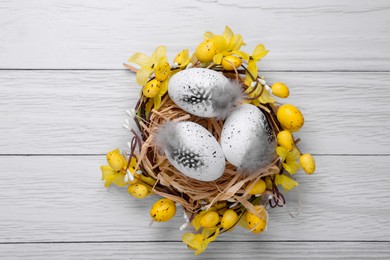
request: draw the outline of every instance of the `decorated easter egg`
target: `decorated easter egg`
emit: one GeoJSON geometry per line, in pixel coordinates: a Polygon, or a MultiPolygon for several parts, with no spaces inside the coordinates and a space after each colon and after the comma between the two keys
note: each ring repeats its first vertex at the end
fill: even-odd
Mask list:
{"type": "Polygon", "coordinates": [[[232,164],[238,167],[239,171],[250,172],[255,171],[271,163],[275,158],[276,139],[274,133],[262,111],[256,106],[248,104],[244,104],[236,108],[225,120],[221,135],[221,146],[227,160],[232,164]]]}
{"type": "Polygon", "coordinates": [[[200,68],[194,68],[181,71],[170,78],[168,86],[168,92],[170,97],[176,105],[185,111],[191,114],[202,117],[211,118],[209,117],[225,118],[228,114],[243,97],[241,86],[237,83],[228,79],[221,73],[210,69],[200,68]]]}
{"type": "Polygon", "coordinates": [[[157,129],[154,140],[156,146],[162,150],[171,164],[180,172],[188,177],[202,181],[212,181],[217,179],[223,174],[225,167],[225,158],[221,147],[215,138],[205,128],[198,124],[193,122],[175,122],[169,121],[157,129]]]}

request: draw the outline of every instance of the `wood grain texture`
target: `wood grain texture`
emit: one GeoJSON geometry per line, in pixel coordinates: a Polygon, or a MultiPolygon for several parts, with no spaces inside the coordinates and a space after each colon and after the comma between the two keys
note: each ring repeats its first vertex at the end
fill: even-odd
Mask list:
{"type": "MultiPolygon", "coordinates": [[[[134,108],[140,89],[135,82],[135,76],[128,71],[0,71],[0,87],[2,99],[0,103],[0,154],[102,154],[116,147],[124,148],[130,136],[121,126],[126,117],[125,110],[134,108]]],[[[287,101],[299,106],[305,116],[305,125],[297,137],[303,137],[300,146],[304,151],[319,154],[390,154],[390,138],[383,138],[384,133],[390,132],[390,96],[389,87],[390,73],[334,73],[270,72],[264,74],[269,82],[284,81],[289,85],[292,93],[287,101]]]]}
{"type": "Polygon", "coordinates": [[[242,1],[230,0],[182,1],[178,0],[162,1],[143,0],[129,1],[124,0],[102,1],[55,0],[33,1],[11,1],[7,0],[0,3],[0,68],[121,68],[121,64],[135,51],[152,52],[157,45],[162,44],[169,46],[169,54],[171,58],[182,49],[187,47],[193,50],[202,39],[203,32],[210,30],[220,34],[228,23],[235,31],[242,34],[247,43],[247,49],[250,53],[256,44],[263,43],[272,51],[260,67],[270,70],[390,70],[390,2],[385,0],[369,1],[365,0],[293,1],[284,0],[280,1],[266,0],[260,1],[246,0],[242,1]]]}
{"type": "Polygon", "coordinates": [[[188,250],[184,244],[177,242],[149,242],[145,243],[99,243],[77,244],[12,244],[0,245],[0,251],[5,259],[105,259],[193,259],[200,260],[205,259],[209,260],[214,259],[232,259],[273,259],[372,259],[388,259],[390,252],[390,242],[373,243],[351,242],[250,242],[226,242],[222,243],[218,242],[211,244],[206,252],[199,256],[195,256],[188,250]]]}
{"type": "MultiPolygon", "coordinates": [[[[149,229],[149,208],[159,197],[154,195],[146,200],[137,200],[130,197],[125,188],[110,187],[107,191],[102,185],[98,166],[105,163],[105,156],[60,156],[4,157],[0,158],[2,169],[0,177],[0,210],[0,242],[110,241],[180,241],[182,234],[178,229],[184,222],[181,212],[177,214],[173,221],[165,223],[156,223],[149,229]]],[[[285,208],[270,209],[270,220],[268,230],[264,235],[253,235],[240,228],[220,237],[220,241],[245,241],[256,240],[260,241],[297,240],[335,240],[390,241],[390,197],[388,175],[388,156],[318,156],[317,161],[318,173],[310,176],[300,173],[296,175],[300,185],[300,198],[303,205],[303,212],[295,219],[291,218],[285,208]]],[[[298,210],[297,192],[290,192],[287,197],[289,210],[294,213],[298,210]]]]}

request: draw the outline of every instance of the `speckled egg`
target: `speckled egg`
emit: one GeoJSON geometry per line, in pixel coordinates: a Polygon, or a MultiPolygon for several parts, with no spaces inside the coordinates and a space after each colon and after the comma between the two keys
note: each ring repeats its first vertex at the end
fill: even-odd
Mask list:
{"type": "Polygon", "coordinates": [[[177,170],[188,177],[202,181],[212,181],[217,179],[223,174],[225,167],[225,158],[220,145],[214,137],[205,128],[198,124],[193,122],[167,122],[158,128],[155,138],[156,145],[163,150],[169,161],[177,170]]]}
{"type": "Polygon", "coordinates": [[[189,113],[197,116],[209,118],[212,117],[221,117],[231,111],[229,111],[242,96],[242,92],[240,86],[229,80],[221,73],[210,69],[198,68],[194,68],[181,71],[172,76],[168,85],[168,92],[170,97],[177,106],[189,113]]]}
{"type": "Polygon", "coordinates": [[[244,104],[236,108],[225,120],[221,135],[221,146],[227,160],[232,164],[238,167],[239,171],[250,172],[255,171],[263,167],[272,162],[275,158],[276,139],[274,133],[262,111],[256,106],[248,104],[244,104]]]}

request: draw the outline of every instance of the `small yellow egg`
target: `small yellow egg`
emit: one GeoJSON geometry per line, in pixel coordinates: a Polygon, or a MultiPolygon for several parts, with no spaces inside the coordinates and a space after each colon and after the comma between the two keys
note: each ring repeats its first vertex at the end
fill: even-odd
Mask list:
{"type": "Polygon", "coordinates": [[[176,213],[176,207],[175,203],[171,200],[166,198],[162,198],[155,203],[154,204],[150,210],[150,215],[153,220],[157,222],[163,222],[168,221],[174,217],[176,213]]]}
{"type": "Polygon", "coordinates": [[[211,228],[216,226],[219,222],[219,217],[218,213],[214,211],[209,211],[211,212],[208,212],[204,215],[202,217],[200,221],[200,225],[205,228],[211,228]]]}
{"type": "Polygon", "coordinates": [[[200,62],[208,62],[212,61],[215,54],[217,54],[217,49],[215,45],[211,39],[207,39],[198,45],[196,49],[195,54],[197,58],[200,62]]]}
{"type": "Polygon", "coordinates": [[[168,62],[164,62],[163,64],[157,67],[155,73],[155,77],[158,81],[162,81],[166,80],[169,76],[170,72],[171,71],[170,66],[168,62]]]}
{"type": "Polygon", "coordinates": [[[242,62],[242,60],[238,57],[230,55],[225,57],[224,57],[221,64],[223,68],[224,69],[230,71],[236,69],[241,66],[242,62]]]}
{"type": "Polygon", "coordinates": [[[314,157],[310,154],[304,154],[300,156],[300,163],[302,168],[307,174],[311,174],[315,172],[315,162],[314,157]]]}
{"type": "Polygon", "coordinates": [[[133,185],[130,185],[128,188],[128,193],[134,197],[134,198],[141,199],[146,197],[149,193],[148,187],[145,185],[141,183],[137,183],[133,185]]]}
{"type": "Polygon", "coordinates": [[[280,132],[279,132],[277,136],[277,141],[279,145],[285,148],[289,151],[291,151],[294,147],[294,140],[291,133],[289,131],[285,130],[284,130],[280,132]]]}
{"type": "Polygon", "coordinates": [[[246,215],[246,221],[249,229],[255,234],[257,234],[265,230],[267,218],[267,213],[265,207],[261,205],[257,205],[256,207],[255,205],[255,210],[260,213],[261,218],[260,218],[254,214],[248,211],[246,215]]]}
{"type": "Polygon", "coordinates": [[[226,230],[230,229],[232,227],[236,224],[238,220],[238,216],[236,212],[234,210],[230,209],[229,209],[224,212],[224,213],[221,220],[221,227],[226,230]]]}
{"type": "MultiPolygon", "coordinates": [[[[253,184],[251,189],[250,190],[248,194],[254,195],[256,194],[260,194],[264,193],[264,192],[266,189],[266,184],[264,180],[261,179],[259,180],[255,183],[253,184]]],[[[250,186],[249,184],[248,186],[250,186]]]]}
{"type": "Polygon", "coordinates": [[[302,114],[299,109],[294,106],[290,104],[286,104],[279,107],[279,108],[277,112],[277,118],[280,123],[284,129],[294,132],[295,131],[299,131],[302,126],[303,126],[304,122],[304,118],[302,114]]]}
{"type": "Polygon", "coordinates": [[[119,152],[119,150],[115,150],[108,153],[107,154],[106,158],[109,165],[113,170],[118,171],[122,169],[124,165],[124,162],[123,157],[119,152]]]}
{"type": "Polygon", "coordinates": [[[273,94],[278,97],[283,98],[287,98],[289,95],[289,89],[284,83],[280,82],[275,82],[271,87],[272,91],[272,95],[273,94]]]}
{"type": "Polygon", "coordinates": [[[161,82],[156,79],[154,79],[147,82],[147,83],[143,88],[143,93],[146,97],[151,98],[155,97],[159,92],[160,91],[161,83],[161,82]]]}

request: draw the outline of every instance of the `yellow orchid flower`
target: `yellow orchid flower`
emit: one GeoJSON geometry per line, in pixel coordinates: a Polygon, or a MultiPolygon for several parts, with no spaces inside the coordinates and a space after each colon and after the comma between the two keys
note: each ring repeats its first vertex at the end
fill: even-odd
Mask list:
{"type": "Polygon", "coordinates": [[[191,57],[189,55],[189,50],[187,49],[185,49],[178,53],[174,59],[174,63],[180,68],[184,68],[190,63],[191,59],[191,57]]]}
{"type": "Polygon", "coordinates": [[[215,45],[217,50],[217,54],[213,58],[213,62],[217,64],[221,64],[223,57],[234,54],[244,59],[245,60],[249,60],[249,55],[239,49],[243,46],[246,45],[243,40],[241,35],[237,34],[234,34],[232,30],[227,26],[226,26],[224,31],[222,35],[216,35],[211,32],[206,32],[204,35],[205,40],[210,39],[215,45]]]}
{"type": "Polygon", "coordinates": [[[158,46],[152,56],[150,57],[146,55],[146,54],[138,52],[131,56],[128,60],[129,62],[134,63],[140,66],[142,68],[136,72],[136,80],[138,85],[143,86],[146,84],[151,74],[155,71],[162,66],[164,66],[167,61],[166,52],[166,47],[164,46],[158,46]]]}
{"type": "Polygon", "coordinates": [[[289,151],[285,148],[281,146],[277,146],[279,147],[276,147],[276,152],[279,156],[280,157],[282,162],[283,168],[291,174],[295,174],[300,168],[300,165],[297,160],[300,156],[300,153],[296,147],[295,147],[290,151],[289,151]]]}
{"type": "MultiPolygon", "coordinates": [[[[123,161],[122,168],[118,170],[114,170],[110,165],[106,166],[102,166],[100,167],[102,172],[102,178],[105,182],[105,187],[108,188],[112,183],[120,187],[126,186],[129,182],[125,180],[127,161],[122,154],[119,153],[119,149],[117,149],[112,151],[107,154],[107,159],[108,161],[112,155],[118,156],[118,154],[123,161]]],[[[133,174],[134,177],[136,171],[135,166],[136,168],[137,163],[136,159],[133,157],[130,162],[129,169],[128,167],[129,171],[133,174]]],[[[109,160],[109,165],[110,163],[111,165],[113,164],[109,160]]]]}
{"type": "Polygon", "coordinates": [[[114,170],[109,166],[101,166],[102,176],[102,180],[106,181],[105,182],[105,186],[106,188],[110,186],[113,183],[117,186],[121,187],[126,185],[127,184],[124,180],[124,173],[123,175],[121,171],[118,171],[118,172],[114,170]]]}
{"type": "Polygon", "coordinates": [[[253,62],[257,63],[261,59],[268,54],[269,50],[268,52],[263,44],[260,44],[255,47],[255,48],[252,55],[250,57],[249,62],[253,61],[253,62]]]}
{"type": "Polygon", "coordinates": [[[215,241],[219,234],[220,230],[218,228],[214,231],[209,230],[204,228],[201,234],[186,233],[182,236],[182,240],[190,249],[195,251],[194,255],[198,255],[204,252],[207,248],[209,243],[215,241]]]}
{"type": "Polygon", "coordinates": [[[168,88],[168,80],[166,80],[161,83],[160,90],[157,95],[153,98],[154,109],[157,110],[160,108],[161,103],[161,99],[166,92],[167,92],[168,88]]]}
{"type": "Polygon", "coordinates": [[[275,184],[277,185],[281,185],[286,192],[290,191],[290,190],[299,185],[296,181],[290,178],[284,174],[277,174],[275,177],[275,184]]]}

